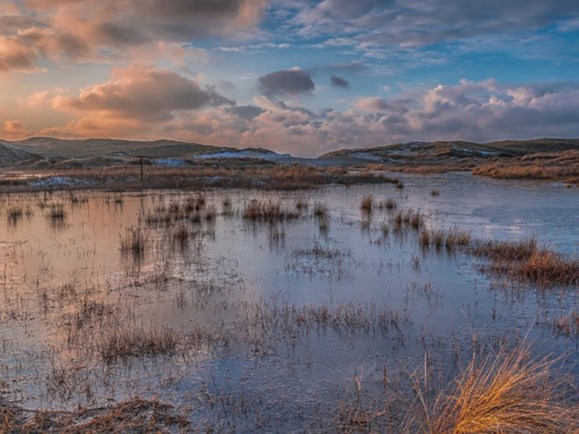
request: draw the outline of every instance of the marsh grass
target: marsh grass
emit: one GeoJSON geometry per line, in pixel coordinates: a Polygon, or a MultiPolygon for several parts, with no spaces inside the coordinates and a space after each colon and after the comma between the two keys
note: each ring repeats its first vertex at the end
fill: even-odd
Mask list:
{"type": "Polygon", "coordinates": [[[398,211],[392,215],[391,221],[393,226],[394,231],[399,233],[403,232],[408,229],[415,231],[419,230],[424,226],[426,219],[425,215],[421,211],[412,209],[398,211]]]}
{"type": "Polygon", "coordinates": [[[385,210],[389,212],[390,212],[396,209],[398,205],[397,206],[397,202],[393,199],[389,198],[382,201],[378,202],[378,209],[381,210],[385,210]]]}
{"type": "Polygon", "coordinates": [[[23,211],[22,207],[12,207],[7,210],[7,218],[10,225],[16,225],[23,216],[23,211]]]}
{"type": "Polygon", "coordinates": [[[48,215],[51,220],[62,220],[64,219],[66,215],[64,207],[64,205],[59,203],[54,203],[56,204],[51,204],[50,207],[48,215]]]}
{"type": "Polygon", "coordinates": [[[367,195],[363,197],[361,201],[360,208],[363,213],[368,214],[372,213],[372,212],[374,205],[374,199],[372,195],[367,195]]]}
{"type": "Polygon", "coordinates": [[[487,241],[476,243],[471,250],[472,254],[490,259],[490,265],[484,267],[484,269],[519,282],[527,282],[542,288],[558,286],[567,287],[579,285],[579,259],[559,254],[549,249],[539,246],[533,237],[515,241],[487,241]]]}
{"type": "Polygon", "coordinates": [[[135,256],[142,256],[148,248],[150,243],[150,240],[145,230],[140,226],[133,226],[126,228],[125,233],[120,235],[120,251],[126,254],[130,253],[135,256]]]}
{"type": "Polygon", "coordinates": [[[281,201],[267,200],[260,200],[254,199],[245,205],[242,211],[242,218],[251,222],[268,223],[274,223],[294,220],[299,218],[299,213],[290,210],[283,207],[281,201]]]}
{"type": "Polygon", "coordinates": [[[556,334],[569,337],[579,337],[579,311],[573,310],[570,314],[566,315],[562,315],[555,319],[551,319],[548,323],[550,327],[556,334]]]}
{"type": "Polygon", "coordinates": [[[147,330],[135,328],[126,330],[113,330],[99,339],[96,344],[96,351],[104,363],[109,364],[113,364],[122,361],[126,361],[133,357],[155,356],[162,355],[170,355],[175,354],[180,342],[180,338],[177,332],[171,329],[165,328],[154,330],[147,330]]]}
{"type": "Polygon", "coordinates": [[[313,212],[315,217],[320,218],[327,218],[329,215],[329,210],[327,204],[326,204],[322,202],[315,202],[314,206],[314,210],[313,212]]]}
{"type": "Polygon", "coordinates": [[[503,433],[554,434],[575,433],[579,428],[579,408],[570,395],[563,376],[559,376],[554,367],[556,361],[547,359],[532,359],[528,345],[524,344],[512,350],[503,349],[489,357],[475,356],[465,369],[456,378],[447,389],[431,394],[429,390],[427,365],[421,378],[415,377],[414,382],[418,405],[416,413],[411,415],[406,424],[406,432],[430,434],[498,434],[503,433]]]}
{"type": "Polygon", "coordinates": [[[456,227],[447,230],[443,229],[423,229],[419,236],[419,243],[422,248],[427,249],[433,248],[437,250],[447,249],[448,252],[468,247],[471,242],[471,236],[469,232],[463,231],[456,227]]]}
{"type": "Polygon", "coordinates": [[[530,237],[519,240],[511,241],[485,241],[477,243],[472,249],[471,252],[476,256],[484,257],[496,262],[513,261],[527,260],[534,254],[537,252],[538,248],[536,238],[530,237]]]}

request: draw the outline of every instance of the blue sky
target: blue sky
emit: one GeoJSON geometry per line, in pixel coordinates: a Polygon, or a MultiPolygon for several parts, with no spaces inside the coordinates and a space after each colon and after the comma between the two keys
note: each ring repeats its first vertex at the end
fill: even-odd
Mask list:
{"type": "Polygon", "coordinates": [[[110,137],[142,140],[164,138],[240,147],[264,147],[300,155],[317,155],[337,148],[376,146],[403,141],[457,139],[484,141],[515,138],[579,136],[579,2],[562,0],[556,2],[511,0],[494,1],[392,0],[129,0],[0,0],[0,137],[13,140],[36,135],[67,137],[110,137]]]}

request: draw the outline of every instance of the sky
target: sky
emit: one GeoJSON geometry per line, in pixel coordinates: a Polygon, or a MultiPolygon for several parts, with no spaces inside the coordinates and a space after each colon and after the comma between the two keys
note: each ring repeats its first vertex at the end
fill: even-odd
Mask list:
{"type": "Polygon", "coordinates": [[[164,138],[222,146],[263,147],[300,156],[315,156],[340,148],[369,147],[411,141],[456,140],[485,141],[542,137],[579,137],[579,0],[206,0],[0,0],[0,139],[15,140],[33,136],[69,138],[104,137],[143,140],[164,138]]]}

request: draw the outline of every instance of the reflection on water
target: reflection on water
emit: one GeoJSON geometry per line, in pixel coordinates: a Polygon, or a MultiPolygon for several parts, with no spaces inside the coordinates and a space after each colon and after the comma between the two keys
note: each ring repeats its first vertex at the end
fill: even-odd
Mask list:
{"type": "Polygon", "coordinates": [[[543,350],[568,354],[569,367],[578,360],[575,337],[556,336],[542,323],[578,308],[576,290],[512,291],[497,288],[478,269],[477,262],[463,253],[423,252],[412,229],[396,231],[389,220],[395,204],[398,210],[422,210],[427,228],[459,227],[472,232],[473,238],[514,239],[531,235],[561,253],[576,253],[579,246],[579,202],[576,190],[545,184],[513,183],[474,178],[467,174],[434,176],[404,176],[404,190],[389,186],[331,187],[309,192],[208,191],[204,193],[167,191],[139,194],[79,193],[27,194],[3,196],[0,224],[0,331],[0,386],[8,397],[31,407],[72,408],[79,404],[95,405],[136,395],[159,397],[187,410],[196,422],[231,419],[249,431],[258,429],[244,417],[244,412],[256,413],[263,429],[311,429],[332,414],[353,389],[352,377],[359,379],[369,400],[381,394],[384,378],[418,366],[426,353],[452,372],[474,343],[526,334],[543,350]],[[265,217],[244,218],[244,209],[254,198],[271,204],[280,201],[281,211],[292,213],[269,220],[265,217]],[[361,199],[369,194],[385,204],[367,213],[360,210],[361,199]]]}

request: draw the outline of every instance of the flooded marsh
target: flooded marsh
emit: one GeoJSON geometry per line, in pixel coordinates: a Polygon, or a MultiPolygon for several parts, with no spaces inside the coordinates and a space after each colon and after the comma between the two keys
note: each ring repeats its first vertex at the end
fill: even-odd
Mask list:
{"type": "MultiPolygon", "coordinates": [[[[562,400],[576,394],[579,361],[577,325],[578,298],[579,204],[576,191],[555,184],[510,182],[450,173],[430,176],[401,175],[402,183],[323,187],[307,191],[263,191],[243,189],[171,190],[116,193],[82,191],[6,194],[0,197],[0,394],[5,401],[29,410],[72,411],[80,407],[94,409],[126,402],[141,409],[135,398],[170,404],[187,422],[166,429],[177,432],[399,432],[396,427],[406,426],[409,432],[430,432],[407,414],[432,392],[420,387],[428,375],[432,384],[450,385],[455,377],[485,388],[486,373],[524,372],[533,378],[512,393],[542,386],[551,374],[566,379],[562,400]],[[491,369],[489,356],[528,344],[520,353],[532,358],[553,355],[555,360],[530,369],[521,356],[508,356],[491,369]],[[471,364],[472,354],[480,354],[481,364],[471,364]]],[[[457,408],[431,406],[432,414],[457,422],[457,408]]]]}

